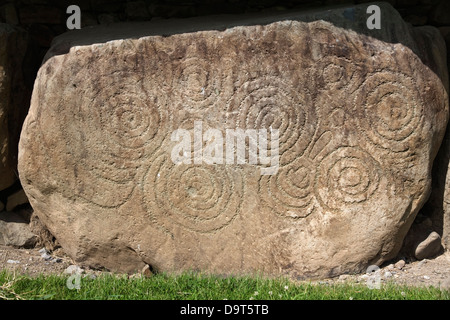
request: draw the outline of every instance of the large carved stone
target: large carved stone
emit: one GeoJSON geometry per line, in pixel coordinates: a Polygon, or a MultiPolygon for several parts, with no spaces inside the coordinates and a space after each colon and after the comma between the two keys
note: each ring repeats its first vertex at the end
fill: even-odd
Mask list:
{"type": "MultiPolygon", "coordinates": [[[[164,271],[192,269],[224,273],[258,272],[306,277],[326,276],[365,269],[369,264],[378,264],[395,256],[416,214],[429,195],[431,165],[443,136],[448,117],[448,98],[442,81],[405,45],[382,41],[320,21],[308,23],[286,20],[257,26],[239,26],[221,31],[214,30],[118,40],[69,47],[57,43],[40,70],[35,85],[30,110],[22,132],[19,156],[19,169],[21,181],[36,213],[70,256],[80,263],[124,271],[140,270],[145,263],[164,271]],[[266,133],[270,164],[250,161],[253,139],[249,131],[242,164],[233,152],[240,147],[227,148],[227,130],[236,133],[238,129],[266,133]],[[187,134],[189,143],[180,148],[181,141],[187,134]],[[208,154],[216,156],[215,161],[204,157],[208,154]],[[276,136],[278,132],[278,149],[274,148],[276,136]]],[[[258,157],[265,150],[258,135],[258,157]]]]}

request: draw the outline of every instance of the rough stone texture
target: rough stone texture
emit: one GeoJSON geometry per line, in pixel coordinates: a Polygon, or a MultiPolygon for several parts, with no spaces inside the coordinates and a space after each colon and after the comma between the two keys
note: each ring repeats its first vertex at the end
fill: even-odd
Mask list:
{"type": "MultiPolygon", "coordinates": [[[[224,273],[258,272],[306,277],[321,277],[362,270],[370,264],[379,264],[395,256],[408,229],[430,192],[431,164],[441,143],[448,117],[447,77],[445,73],[436,74],[421,62],[433,60],[433,54],[421,53],[407,29],[398,18],[385,33],[389,41],[399,34],[412,47],[381,41],[322,21],[309,23],[285,21],[263,25],[184,33],[162,27],[150,29],[155,33],[162,31],[165,36],[129,34],[122,25],[121,33],[103,33],[95,28],[89,37],[72,34],[55,44],[39,72],[19,148],[19,169],[21,181],[36,213],[68,254],[79,263],[125,271],[140,270],[147,264],[158,270],[196,269],[224,273]],[[279,171],[274,175],[261,175],[261,166],[246,164],[173,164],[170,156],[176,142],[171,141],[171,132],[180,128],[192,131],[195,120],[202,121],[204,131],[211,127],[225,133],[225,129],[279,129],[279,171]],[[112,36],[127,39],[107,42],[112,36]]],[[[132,27],[142,33],[149,28],[132,27]]]]}
{"type": "Polygon", "coordinates": [[[37,241],[36,246],[43,247],[52,253],[56,250],[60,250],[61,248],[59,244],[54,237],[48,230],[40,221],[36,214],[32,212],[29,219],[28,218],[30,231],[37,236],[37,241]]]}
{"type": "Polygon", "coordinates": [[[420,243],[417,247],[415,251],[415,257],[419,260],[421,260],[427,258],[431,258],[438,254],[441,248],[441,238],[439,234],[438,233],[433,231],[429,234],[427,238],[420,243]]]}
{"type": "Polygon", "coordinates": [[[0,245],[5,245],[17,247],[22,248],[29,248],[34,246],[38,240],[36,235],[31,232],[27,221],[19,213],[15,212],[2,212],[0,215],[0,245]]]}

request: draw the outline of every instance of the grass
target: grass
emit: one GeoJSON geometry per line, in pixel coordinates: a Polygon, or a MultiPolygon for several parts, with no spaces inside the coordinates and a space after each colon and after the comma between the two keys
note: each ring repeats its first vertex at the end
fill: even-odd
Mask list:
{"type": "Polygon", "coordinates": [[[382,284],[380,289],[370,289],[364,284],[341,284],[323,285],[307,283],[295,283],[284,278],[274,279],[269,279],[261,277],[225,277],[206,275],[195,273],[186,273],[179,275],[158,274],[148,278],[140,278],[130,279],[126,276],[106,274],[93,279],[88,276],[80,279],[80,289],[69,289],[67,285],[68,276],[44,275],[33,277],[22,275],[18,276],[3,269],[0,273],[0,299],[51,300],[221,300],[225,299],[232,300],[450,300],[450,292],[432,287],[415,288],[390,284],[382,284]]]}

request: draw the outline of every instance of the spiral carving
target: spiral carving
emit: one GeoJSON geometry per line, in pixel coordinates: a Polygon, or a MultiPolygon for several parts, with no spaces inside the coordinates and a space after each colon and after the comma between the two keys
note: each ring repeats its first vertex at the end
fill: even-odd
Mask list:
{"type": "Polygon", "coordinates": [[[302,155],[310,143],[311,139],[314,135],[317,127],[317,118],[310,95],[307,91],[299,91],[293,88],[291,83],[284,81],[281,77],[270,75],[265,75],[244,82],[238,89],[232,99],[228,109],[228,125],[233,127],[245,129],[277,129],[279,133],[279,144],[280,166],[286,165],[302,155]]]}
{"type": "Polygon", "coordinates": [[[240,212],[244,187],[241,175],[230,167],[223,167],[207,165],[189,165],[181,164],[175,165],[168,156],[164,154],[156,158],[145,175],[143,184],[144,202],[152,219],[167,231],[171,233],[176,226],[195,232],[205,233],[214,232],[223,228],[230,224],[240,212]]]}
{"type": "Polygon", "coordinates": [[[325,207],[333,209],[341,209],[346,206],[358,204],[369,200],[378,189],[380,178],[380,168],[378,162],[369,154],[361,148],[352,146],[346,146],[338,148],[323,159],[319,165],[316,179],[315,192],[321,204],[325,207]]]}
{"type": "Polygon", "coordinates": [[[416,135],[415,133],[419,128],[423,120],[423,104],[419,95],[419,91],[415,87],[413,79],[409,76],[403,74],[386,71],[382,71],[368,76],[357,92],[355,100],[355,104],[359,106],[359,115],[357,118],[360,123],[362,133],[368,138],[370,142],[381,148],[395,153],[407,151],[412,146],[410,144],[416,135]]]}

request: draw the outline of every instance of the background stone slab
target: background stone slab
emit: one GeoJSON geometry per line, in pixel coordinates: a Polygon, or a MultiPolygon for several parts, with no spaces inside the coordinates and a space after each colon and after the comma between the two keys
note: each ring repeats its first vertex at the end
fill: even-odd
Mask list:
{"type": "Polygon", "coordinates": [[[9,144],[8,117],[11,107],[11,89],[12,83],[11,76],[11,64],[10,60],[11,50],[10,46],[8,46],[10,37],[14,36],[14,28],[5,24],[0,24],[0,43],[2,44],[0,54],[0,191],[12,185],[15,180],[15,175],[12,167],[11,166],[11,161],[9,153],[9,144]]]}

